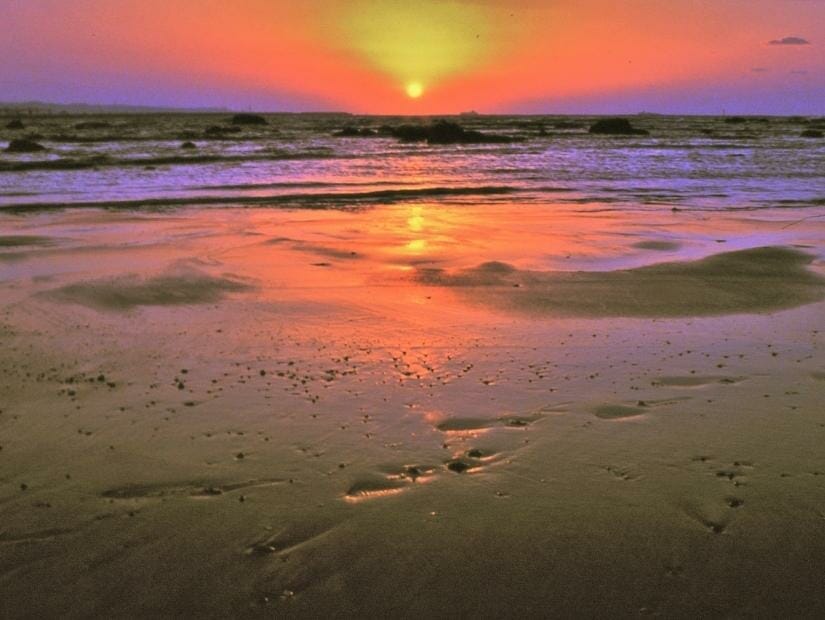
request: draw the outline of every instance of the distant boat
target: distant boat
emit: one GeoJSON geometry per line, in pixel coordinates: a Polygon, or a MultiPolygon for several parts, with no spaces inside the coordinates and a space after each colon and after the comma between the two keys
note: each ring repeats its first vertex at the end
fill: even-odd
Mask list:
{"type": "Polygon", "coordinates": [[[476,111],[473,110],[471,111],[462,112],[458,115],[461,117],[476,117],[481,115],[476,111]]]}

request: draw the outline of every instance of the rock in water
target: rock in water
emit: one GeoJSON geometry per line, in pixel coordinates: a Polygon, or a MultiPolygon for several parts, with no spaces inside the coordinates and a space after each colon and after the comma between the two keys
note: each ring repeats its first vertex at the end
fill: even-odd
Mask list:
{"type": "Polygon", "coordinates": [[[338,137],[373,137],[377,135],[377,132],[368,128],[361,128],[361,129],[351,126],[346,126],[341,130],[333,133],[333,136],[338,137]]]}
{"type": "Polygon", "coordinates": [[[392,135],[401,140],[407,142],[426,141],[428,137],[428,128],[420,125],[402,125],[392,129],[392,135]]]}
{"type": "Polygon", "coordinates": [[[466,130],[458,124],[447,121],[439,121],[429,126],[411,125],[403,125],[393,129],[392,135],[401,140],[407,142],[426,141],[431,144],[468,144],[491,143],[508,143],[516,140],[508,136],[493,135],[471,130],[466,130]]]}
{"type": "Polygon", "coordinates": [[[185,141],[187,142],[182,143],[180,148],[183,149],[189,150],[197,148],[196,144],[190,141],[185,141]]]}
{"type": "Polygon", "coordinates": [[[237,125],[267,125],[268,123],[266,119],[262,116],[254,114],[242,113],[233,116],[231,120],[232,124],[237,125]]]}
{"type": "Polygon", "coordinates": [[[18,119],[14,119],[7,124],[5,128],[12,130],[19,130],[26,129],[22,121],[18,119]]]}
{"type": "Polygon", "coordinates": [[[458,143],[466,141],[471,133],[476,132],[468,132],[458,124],[445,121],[440,121],[432,125],[429,129],[429,134],[427,137],[428,142],[441,144],[458,143]]]}
{"type": "Polygon", "coordinates": [[[815,130],[804,130],[800,135],[804,138],[821,138],[825,137],[825,133],[823,131],[815,130]]]}
{"type": "Polygon", "coordinates": [[[15,153],[25,153],[36,152],[46,150],[44,146],[32,140],[26,139],[16,139],[11,141],[6,149],[6,152],[15,153]]]}
{"type": "Polygon", "coordinates": [[[608,118],[601,119],[594,123],[589,129],[589,133],[593,134],[614,135],[649,135],[649,131],[636,128],[631,124],[629,120],[622,118],[608,118]]]}

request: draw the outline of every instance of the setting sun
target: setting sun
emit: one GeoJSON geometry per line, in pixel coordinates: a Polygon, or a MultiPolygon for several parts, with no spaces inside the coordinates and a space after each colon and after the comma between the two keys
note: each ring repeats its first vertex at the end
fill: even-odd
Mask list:
{"type": "Polygon", "coordinates": [[[419,82],[412,82],[407,85],[406,90],[408,96],[413,99],[420,98],[423,94],[424,90],[423,85],[419,82]]]}

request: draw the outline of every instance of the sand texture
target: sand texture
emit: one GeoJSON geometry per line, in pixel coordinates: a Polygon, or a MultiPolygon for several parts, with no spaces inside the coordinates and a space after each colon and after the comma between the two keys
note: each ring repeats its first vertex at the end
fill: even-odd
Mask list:
{"type": "Polygon", "coordinates": [[[218,618],[428,617],[822,617],[825,613],[825,406],[825,221],[815,219],[787,228],[789,221],[720,213],[705,220],[668,210],[582,214],[578,205],[535,207],[503,203],[485,206],[395,205],[351,212],[257,209],[183,209],[167,212],[76,210],[0,217],[0,618],[183,617],[218,618]]]}

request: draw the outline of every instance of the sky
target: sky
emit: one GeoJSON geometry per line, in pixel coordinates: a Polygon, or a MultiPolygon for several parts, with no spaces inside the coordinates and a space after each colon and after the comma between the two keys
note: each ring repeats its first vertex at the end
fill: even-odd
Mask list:
{"type": "Polygon", "coordinates": [[[232,0],[0,0],[0,100],[248,109],[263,111],[346,111],[358,113],[441,114],[474,110],[484,113],[632,113],[825,114],[825,0],[232,0]]]}

